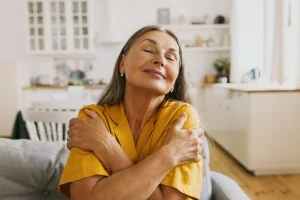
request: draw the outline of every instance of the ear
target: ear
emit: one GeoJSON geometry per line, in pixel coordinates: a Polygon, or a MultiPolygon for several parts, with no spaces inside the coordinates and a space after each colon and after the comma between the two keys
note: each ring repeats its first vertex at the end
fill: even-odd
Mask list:
{"type": "Polygon", "coordinates": [[[119,71],[122,75],[123,74],[125,73],[125,63],[126,55],[122,54],[122,57],[120,62],[119,71]]]}

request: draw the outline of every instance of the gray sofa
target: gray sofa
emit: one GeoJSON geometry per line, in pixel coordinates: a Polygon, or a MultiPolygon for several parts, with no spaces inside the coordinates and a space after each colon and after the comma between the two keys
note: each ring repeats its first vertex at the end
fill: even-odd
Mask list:
{"type": "MultiPolygon", "coordinates": [[[[26,140],[15,140],[0,138],[0,200],[46,200],[51,199],[59,200],[66,199],[58,193],[57,188],[61,174],[69,152],[63,144],[26,140]]],[[[233,180],[219,173],[210,171],[208,166],[209,162],[209,154],[207,146],[206,144],[204,147],[205,166],[204,175],[203,190],[201,194],[201,200],[206,200],[210,199],[215,200],[250,200],[247,196],[233,180]]]]}

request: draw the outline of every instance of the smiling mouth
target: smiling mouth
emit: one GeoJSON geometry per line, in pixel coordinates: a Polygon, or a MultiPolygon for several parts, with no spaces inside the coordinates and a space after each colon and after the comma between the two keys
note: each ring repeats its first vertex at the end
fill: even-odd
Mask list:
{"type": "Polygon", "coordinates": [[[151,73],[158,75],[165,79],[165,76],[160,72],[155,70],[149,69],[145,70],[144,71],[144,72],[151,73]]]}

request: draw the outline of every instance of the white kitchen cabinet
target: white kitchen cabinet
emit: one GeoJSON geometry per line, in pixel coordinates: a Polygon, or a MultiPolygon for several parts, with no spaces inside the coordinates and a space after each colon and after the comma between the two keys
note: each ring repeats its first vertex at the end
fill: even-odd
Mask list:
{"type": "Polygon", "coordinates": [[[298,122],[300,118],[300,92],[251,92],[232,90],[228,88],[207,88],[205,95],[205,111],[208,130],[208,134],[250,171],[257,175],[280,174],[300,173],[300,150],[299,146],[300,140],[300,123],[298,122]]]}
{"type": "Polygon", "coordinates": [[[218,96],[214,95],[214,91],[212,88],[208,87],[206,89],[205,87],[204,102],[204,114],[209,134],[210,132],[217,133],[222,132],[230,130],[230,128],[231,124],[229,123],[231,112],[232,103],[230,100],[230,96],[225,90],[222,95],[218,95],[218,96]]]}
{"type": "Polygon", "coordinates": [[[41,55],[59,55],[66,54],[70,55],[85,54],[93,54],[94,50],[94,0],[27,0],[26,9],[26,17],[27,49],[29,53],[41,55]]]}

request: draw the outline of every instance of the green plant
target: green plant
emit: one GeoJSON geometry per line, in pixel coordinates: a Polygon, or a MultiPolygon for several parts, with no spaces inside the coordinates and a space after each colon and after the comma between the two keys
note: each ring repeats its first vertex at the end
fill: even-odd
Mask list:
{"type": "Polygon", "coordinates": [[[215,68],[219,76],[222,74],[226,66],[230,64],[230,60],[227,58],[220,57],[216,59],[213,63],[214,68],[215,68]]]}

